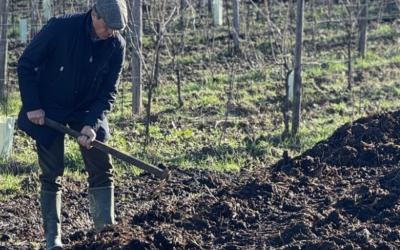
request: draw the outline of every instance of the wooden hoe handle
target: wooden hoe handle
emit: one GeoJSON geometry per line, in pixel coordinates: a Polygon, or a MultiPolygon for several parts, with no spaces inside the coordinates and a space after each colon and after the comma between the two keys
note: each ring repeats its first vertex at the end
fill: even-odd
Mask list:
{"type": "MultiPolygon", "coordinates": [[[[117,158],[134,165],[135,166],[153,174],[159,178],[167,180],[169,179],[170,175],[168,168],[164,169],[160,169],[160,168],[145,162],[129,155],[116,149],[109,146],[102,142],[95,140],[90,144],[95,148],[112,155],[117,158]]],[[[45,118],[45,125],[46,125],[56,130],[69,135],[75,138],[77,138],[82,135],[82,134],[65,126],[54,121],[48,118],[45,118]]]]}

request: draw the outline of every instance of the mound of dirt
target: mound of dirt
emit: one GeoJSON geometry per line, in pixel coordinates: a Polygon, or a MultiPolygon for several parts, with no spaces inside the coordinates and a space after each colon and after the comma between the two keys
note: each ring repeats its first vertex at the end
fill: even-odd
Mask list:
{"type": "MultiPolygon", "coordinates": [[[[269,168],[243,169],[238,172],[215,172],[175,168],[173,178],[156,198],[150,195],[160,182],[147,174],[138,177],[121,175],[116,183],[116,215],[118,224],[108,227],[101,233],[92,232],[85,182],[64,178],[63,207],[63,240],[66,249],[285,249],[289,250],[306,249],[400,249],[400,233],[398,226],[400,221],[399,196],[400,192],[399,145],[399,125],[400,111],[370,116],[342,126],[328,139],[320,142],[302,155],[292,159],[286,157],[269,168]]],[[[6,202],[0,202],[0,249],[36,249],[44,247],[38,193],[18,196],[6,202]]],[[[31,183],[38,178],[33,176],[26,183],[31,183]]]]}
{"type": "Polygon", "coordinates": [[[298,157],[292,159],[284,158],[275,165],[275,169],[284,171],[287,173],[297,176],[299,171],[307,175],[319,175],[322,170],[325,166],[354,166],[359,167],[368,166],[397,165],[400,159],[400,111],[382,114],[377,114],[370,117],[359,119],[352,123],[347,123],[335,131],[332,136],[327,139],[316,144],[312,149],[308,150],[298,157]]]}

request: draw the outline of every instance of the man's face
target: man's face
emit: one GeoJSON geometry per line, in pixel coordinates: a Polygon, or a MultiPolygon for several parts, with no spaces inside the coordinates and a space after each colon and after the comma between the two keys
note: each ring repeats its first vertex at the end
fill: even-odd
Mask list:
{"type": "Polygon", "coordinates": [[[95,34],[100,38],[100,39],[105,40],[115,35],[115,30],[112,29],[108,27],[102,18],[98,19],[95,12],[93,10],[91,14],[93,26],[95,34]]]}

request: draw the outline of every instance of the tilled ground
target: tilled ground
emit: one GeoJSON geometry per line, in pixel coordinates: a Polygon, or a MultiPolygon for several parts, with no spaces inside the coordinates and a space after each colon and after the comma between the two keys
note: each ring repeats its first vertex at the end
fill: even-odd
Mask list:
{"type": "MultiPolygon", "coordinates": [[[[240,172],[212,172],[175,168],[173,178],[155,198],[150,195],[160,182],[147,174],[137,177],[123,177],[116,182],[116,214],[118,225],[108,227],[104,232],[96,233],[92,231],[85,183],[65,178],[63,198],[63,239],[66,249],[292,249],[400,249],[400,210],[399,206],[400,182],[400,111],[363,118],[341,127],[328,139],[320,142],[299,157],[291,158],[286,154],[281,161],[270,167],[249,169],[244,166],[240,172]]],[[[27,194],[18,196],[6,202],[0,202],[0,249],[36,249],[44,246],[38,194],[27,194]]],[[[36,176],[24,180],[27,187],[37,182],[36,176]]]]}

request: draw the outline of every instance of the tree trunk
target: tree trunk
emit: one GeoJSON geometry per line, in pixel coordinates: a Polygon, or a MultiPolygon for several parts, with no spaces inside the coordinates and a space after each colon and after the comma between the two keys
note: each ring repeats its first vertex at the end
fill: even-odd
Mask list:
{"type": "Polygon", "coordinates": [[[182,99],[181,90],[181,77],[180,68],[180,64],[178,64],[176,69],[175,71],[177,79],[177,90],[179,107],[182,107],[184,103],[182,99]]]}
{"type": "Polygon", "coordinates": [[[348,46],[347,50],[348,54],[348,90],[351,90],[352,88],[352,69],[352,56],[351,47],[352,35],[351,30],[348,30],[348,46]]]}
{"type": "Polygon", "coordinates": [[[316,24],[315,11],[315,0],[311,0],[311,4],[312,20],[312,38],[313,48],[315,53],[317,52],[316,49],[316,35],[315,28],[316,24]]]}
{"type": "Polygon", "coordinates": [[[264,0],[263,3],[265,11],[265,15],[267,16],[267,20],[270,20],[271,18],[271,9],[269,3],[269,1],[268,0],[264,0]]]}
{"type": "Polygon", "coordinates": [[[348,54],[348,89],[351,90],[352,88],[352,83],[353,79],[352,74],[352,54],[351,50],[352,36],[353,29],[352,28],[352,23],[353,21],[352,16],[352,12],[350,11],[348,11],[349,14],[349,18],[347,26],[348,38],[347,50],[348,54]]]}
{"type": "Polygon", "coordinates": [[[185,4],[185,0],[181,0],[180,3],[180,25],[181,27],[179,28],[183,30],[184,28],[184,12],[185,4]]]}
{"type": "Polygon", "coordinates": [[[368,19],[367,21],[368,13],[368,0],[363,0],[363,4],[359,22],[359,34],[360,34],[358,47],[359,51],[359,54],[364,58],[366,53],[367,45],[367,31],[368,19]]]}
{"type": "Polygon", "coordinates": [[[250,4],[246,4],[247,8],[246,23],[245,36],[247,40],[249,32],[250,26],[250,21],[252,18],[252,5],[250,4]]]}
{"type": "MultiPolygon", "coordinates": [[[[333,4],[332,0],[329,0],[328,3],[328,19],[331,21],[332,19],[332,14],[333,4]]],[[[331,22],[329,22],[328,23],[328,28],[330,28],[331,22]]]]}
{"type": "Polygon", "coordinates": [[[3,29],[2,20],[3,20],[2,15],[6,12],[3,7],[3,6],[5,2],[2,0],[0,0],[0,40],[2,36],[2,27],[3,29]]]}
{"type": "Polygon", "coordinates": [[[38,31],[37,26],[39,21],[37,17],[38,17],[37,12],[38,14],[38,0],[31,0],[32,9],[31,10],[31,35],[30,40],[32,40],[36,35],[38,31]]]}
{"type": "MultiPolygon", "coordinates": [[[[144,147],[144,151],[146,151],[147,146],[150,142],[150,132],[151,114],[151,105],[153,86],[153,82],[149,82],[148,94],[147,98],[148,100],[148,104],[146,110],[146,118],[147,116],[146,123],[146,134],[144,147]]],[[[153,77],[152,79],[154,79],[153,77]]]]}
{"type": "Polygon", "coordinates": [[[395,2],[399,9],[400,11],[400,0],[395,0],[395,2]]]}
{"type": "MultiPolygon", "coordinates": [[[[176,53],[174,51],[174,53],[180,55],[178,56],[182,56],[184,49],[184,36],[185,32],[184,17],[184,0],[181,0],[181,16],[180,25],[182,29],[182,32],[180,38],[180,42],[178,46],[177,45],[176,53]]],[[[184,103],[183,102],[181,92],[181,63],[179,59],[176,66],[175,64],[175,71],[177,79],[177,90],[179,107],[182,107],[184,103]]],[[[175,63],[175,59],[176,55],[174,55],[174,65],[175,63]]]]}
{"type": "MultiPolygon", "coordinates": [[[[14,1],[11,1],[11,23],[13,24],[15,21],[15,15],[16,17],[15,10],[15,5],[14,1]]],[[[1,27],[0,29],[1,31],[1,27]]]]}
{"type": "Polygon", "coordinates": [[[132,20],[131,30],[133,31],[132,38],[133,45],[132,50],[132,112],[135,114],[139,114],[142,108],[142,64],[141,55],[142,33],[142,7],[141,0],[132,0],[132,14],[130,19],[132,20]]]}
{"type": "Polygon", "coordinates": [[[202,2],[204,1],[198,1],[197,7],[197,11],[198,11],[200,18],[202,15],[202,2]]]}
{"type": "Polygon", "coordinates": [[[209,16],[213,15],[212,14],[212,6],[213,0],[208,0],[208,5],[207,3],[209,16]]]}
{"type": "Polygon", "coordinates": [[[303,36],[303,32],[304,12],[303,8],[304,4],[304,0],[297,0],[297,19],[296,38],[294,70],[294,90],[293,107],[292,130],[292,135],[296,135],[298,131],[301,117],[301,106],[302,84],[302,80],[301,76],[302,68],[302,56],[303,36]]]}
{"type": "Polygon", "coordinates": [[[233,0],[233,33],[234,47],[234,51],[237,52],[239,51],[239,42],[240,24],[240,17],[239,13],[240,7],[240,0],[233,0]]]}
{"type": "Polygon", "coordinates": [[[274,5],[274,0],[269,0],[268,2],[267,0],[269,10],[272,10],[274,5]]]}
{"type": "Polygon", "coordinates": [[[259,21],[261,20],[261,15],[262,17],[261,12],[261,2],[258,2],[257,5],[257,9],[256,20],[259,21]]]}
{"type": "Polygon", "coordinates": [[[284,127],[283,138],[285,139],[288,137],[289,133],[289,108],[290,104],[289,93],[289,77],[292,71],[291,72],[285,61],[284,65],[285,75],[285,88],[286,94],[285,101],[282,108],[284,121],[284,127]]]}
{"type": "Polygon", "coordinates": [[[177,83],[177,91],[179,107],[183,107],[183,102],[181,94],[181,72],[180,57],[182,56],[184,45],[184,35],[185,31],[184,18],[184,8],[185,0],[181,0],[180,3],[180,22],[179,26],[181,27],[180,41],[176,40],[175,39],[175,38],[172,39],[173,57],[172,62],[173,60],[173,67],[175,72],[177,83]]]}
{"type": "MultiPolygon", "coordinates": [[[[158,48],[155,52],[155,56],[154,71],[154,87],[158,87],[159,85],[159,76],[160,58],[160,51],[158,48]]],[[[156,45],[157,44],[161,44],[161,38],[162,40],[161,31],[161,23],[157,23],[156,45]]]]}
{"type": "Polygon", "coordinates": [[[0,4],[1,10],[1,19],[0,23],[1,27],[0,38],[0,101],[4,101],[5,99],[5,83],[7,68],[7,53],[8,49],[7,47],[8,41],[7,37],[8,13],[8,0],[1,0],[1,6],[0,4]]]}

